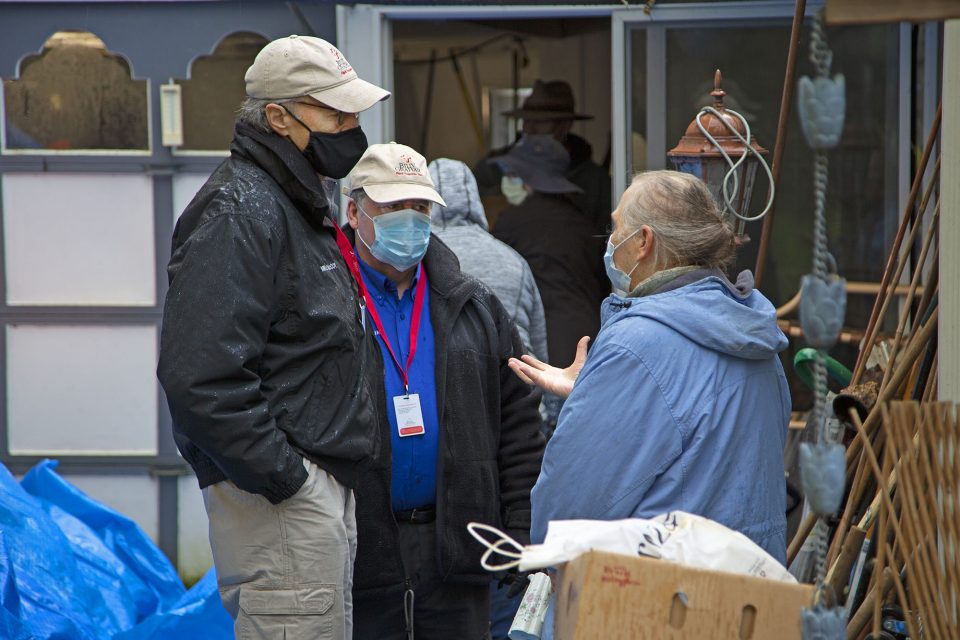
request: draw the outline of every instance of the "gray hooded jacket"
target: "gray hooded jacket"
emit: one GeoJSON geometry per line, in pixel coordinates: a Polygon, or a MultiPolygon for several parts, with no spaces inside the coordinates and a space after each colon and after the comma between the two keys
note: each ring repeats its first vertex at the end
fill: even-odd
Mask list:
{"type": "Polygon", "coordinates": [[[437,190],[446,202],[446,207],[434,204],[431,218],[432,230],[457,256],[463,272],[482,281],[491,288],[517,326],[526,349],[538,359],[548,363],[546,331],[542,301],[529,265],[514,249],[490,235],[487,222],[475,179],[468,166],[459,161],[441,158],[429,163],[429,171],[437,190]]]}

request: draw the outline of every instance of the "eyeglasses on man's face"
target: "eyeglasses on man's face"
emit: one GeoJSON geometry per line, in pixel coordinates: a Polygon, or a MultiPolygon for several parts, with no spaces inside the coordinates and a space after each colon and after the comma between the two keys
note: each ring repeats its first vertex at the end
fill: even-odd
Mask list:
{"type": "Polygon", "coordinates": [[[336,122],[338,127],[342,126],[347,120],[352,118],[358,121],[359,119],[359,113],[354,113],[344,112],[322,104],[295,100],[291,100],[290,103],[300,104],[323,110],[335,114],[336,122]]]}

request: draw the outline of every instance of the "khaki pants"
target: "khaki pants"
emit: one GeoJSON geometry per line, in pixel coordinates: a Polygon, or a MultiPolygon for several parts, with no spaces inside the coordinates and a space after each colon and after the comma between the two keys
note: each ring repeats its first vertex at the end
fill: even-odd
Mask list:
{"type": "Polygon", "coordinates": [[[304,461],[309,477],[297,494],[275,506],[264,497],[241,490],[228,480],[203,489],[204,500],[209,519],[210,540],[222,604],[235,621],[236,639],[319,640],[352,640],[352,578],[356,547],[355,505],[353,492],[339,484],[332,476],[309,461],[304,461]]]}

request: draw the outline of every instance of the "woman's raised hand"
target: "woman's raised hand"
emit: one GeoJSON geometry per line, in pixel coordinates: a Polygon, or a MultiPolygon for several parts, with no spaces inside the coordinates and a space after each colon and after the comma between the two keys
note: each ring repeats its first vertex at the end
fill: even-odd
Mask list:
{"type": "Polygon", "coordinates": [[[569,395],[586,359],[589,337],[585,336],[579,340],[574,361],[571,365],[563,369],[549,365],[529,355],[523,355],[521,359],[509,358],[508,365],[522,381],[528,384],[535,385],[549,393],[565,398],[569,395]]]}

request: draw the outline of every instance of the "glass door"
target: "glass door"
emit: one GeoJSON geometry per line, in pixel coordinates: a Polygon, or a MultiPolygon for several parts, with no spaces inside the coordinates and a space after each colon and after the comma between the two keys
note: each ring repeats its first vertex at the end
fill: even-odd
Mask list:
{"type": "MultiPolygon", "coordinates": [[[[776,135],[793,4],[749,2],[708,5],[657,5],[648,16],[641,9],[614,13],[614,139],[621,142],[614,156],[614,192],[618,198],[635,172],[670,167],[666,154],[676,144],[700,109],[710,104],[715,69],[721,69],[726,106],[745,116],[758,143],[769,151],[766,159],[771,162],[776,135]]],[[[839,269],[849,280],[879,281],[882,267],[876,256],[884,253],[897,229],[902,175],[910,169],[902,137],[900,89],[910,80],[901,77],[901,29],[897,26],[828,27],[827,38],[834,55],[832,73],[843,73],[846,79],[847,117],[840,145],[830,153],[829,235],[839,269]]],[[[812,154],[804,139],[794,110],[789,121],[764,292],[780,305],[795,293],[801,275],[809,271],[812,216],[812,154]]],[[[753,268],[761,227],[759,221],[746,227],[753,240],[739,254],[737,269],[753,268]]],[[[797,77],[814,74],[807,55],[809,29],[804,29],[798,56],[797,77]]],[[[869,312],[870,300],[852,299],[848,318],[854,326],[869,312]]],[[[765,181],[758,177],[752,210],[760,210],[766,191],[765,181]]],[[[808,2],[808,17],[820,7],[808,2]]]]}

